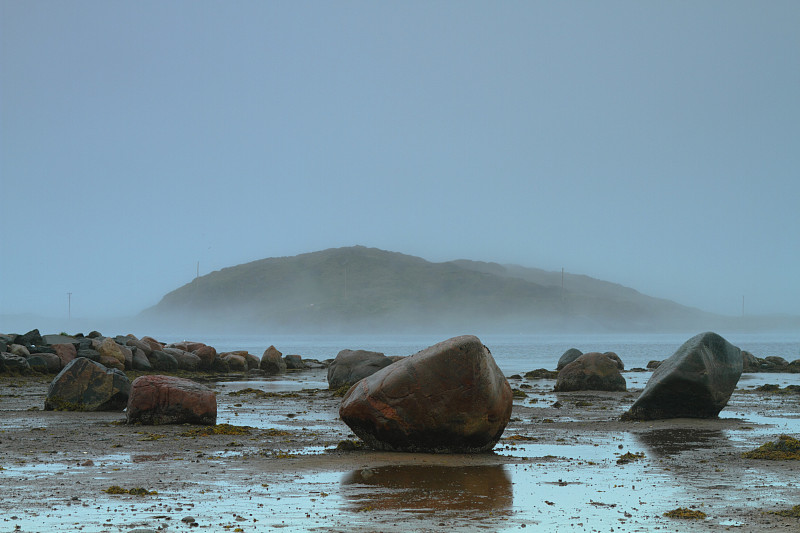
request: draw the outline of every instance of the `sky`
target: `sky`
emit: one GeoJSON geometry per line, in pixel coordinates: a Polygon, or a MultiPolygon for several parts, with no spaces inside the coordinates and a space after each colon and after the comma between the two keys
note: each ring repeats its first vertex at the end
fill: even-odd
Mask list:
{"type": "Polygon", "coordinates": [[[641,292],[725,315],[755,314],[800,314],[800,8],[797,1],[606,2],[342,1],[139,1],[135,2],[0,0],[0,240],[0,314],[30,313],[50,317],[101,317],[134,315],[200,274],[251,261],[358,244],[419,256],[435,262],[465,258],[583,274],[633,287],[641,292]]]}

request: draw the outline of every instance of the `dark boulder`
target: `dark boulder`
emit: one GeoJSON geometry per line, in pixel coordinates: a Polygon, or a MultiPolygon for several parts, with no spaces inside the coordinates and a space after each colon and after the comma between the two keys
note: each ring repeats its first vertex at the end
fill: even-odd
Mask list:
{"type": "Polygon", "coordinates": [[[743,364],[741,350],[716,333],[706,332],[689,339],[669,358],[664,361],[653,373],[642,393],[630,409],[623,415],[623,419],[641,420],[675,418],[714,418],[725,407],[741,376],[743,364]]]}
{"type": "Polygon", "coordinates": [[[327,375],[327,379],[330,389],[338,389],[346,385],[351,385],[368,376],[392,364],[394,362],[382,353],[363,350],[352,350],[346,349],[339,352],[333,362],[328,366],[327,375]]]}
{"type": "Polygon", "coordinates": [[[778,372],[783,371],[788,367],[789,363],[784,358],[777,356],[767,356],[762,360],[761,365],[762,369],[774,372],[778,372]]]}
{"type": "Polygon", "coordinates": [[[22,335],[17,335],[14,340],[14,344],[18,344],[26,346],[40,346],[44,344],[44,341],[38,329],[34,329],[22,335]]]}
{"type": "Polygon", "coordinates": [[[152,366],[144,350],[130,346],[133,350],[132,366],[133,370],[148,371],[152,371],[152,366]]]}
{"type": "Polygon", "coordinates": [[[557,365],[557,369],[559,371],[567,365],[575,360],[582,355],[581,351],[575,348],[571,348],[566,350],[559,359],[557,365]]]}
{"type": "Polygon", "coordinates": [[[743,368],[743,373],[749,373],[756,372],[760,371],[760,363],[757,357],[748,351],[742,350],[743,368]]]}
{"type": "Polygon", "coordinates": [[[274,346],[271,346],[266,349],[260,361],[260,369],[264,371],[268,375],[276,375],[285,373],[287,368],[286,363],[283,359],[281,352],[277,350],[274,346]]]}
{"type": "Polygon", "coordinates": [[[131,388],[131,383],[125,374],[119,370],[107,368],[99,363],[85,358],[76,358],[65,367],[54,379],[50,384],[45,402],[45,410],[106,411],[120,411],[125,408],[131,388]]]}
{"type": "Polygon", "coordinates": [[[32,369],[40,372],[56,374],[59,373],[62,367],[61,359],[55,354],[47,352],[43,352],[41,353],[33,353],[27,360],[32,369]],[[39,368],[43,362],[44,369],[39,368]]]}
{"type": "Polygon", "coordinates": [[[302,356],[298,355],[291,354],[284,357],[287,369],[294,370],[301,370],[307,368],[303,361],[302,356]]]}
{"type": "Polygon", "coordinates": [[[444,341],[386,367],[358,381],[344,396],[339,412],[341,418],[362,440],[375,449],[392,451],[450,453],[472,453],[490,451],[500,438],[510,418],[513,403],[512,392],[507,380],[496,364],[490,352],[477,337],[467,335],[444,341]]]}
{"type": "Polygon", "coordinates": [[[100,354],[98,351],[91,348],[82,348],[78,350],[77,349],[76,358],[84,357],[91,360],[96,362],[100,362],[100,354]]]}
{"type": "Polygon", "coordinates": [[[616,391],[626,391],[626,382],[620,371],[617,361],[602,353],[591,352],[582,355],[564,367],[559,371],[555,388],[555,392],[563,392],[587,390],[616,391]]]}
{"type": "Polygon", "coordinates": [[[133,382],[127,406],[127,423],[157,424],[180,424],[184,423],[210,425],[216,424],[217,406],[215,394],[211,389],[193,381],[172,376],[156,375],[140,376],[133,382]]]}
{"type": "Polygon", "coordinates": [[[27,373],[31,371],[31,369],[25,357],[9,353],[1,353],[0,358],[3,362],[2,365],[6,372],[19,373],[27,373]]]}
{"type": "Polygon", "coordinates": [[[662,361],[656,360],[650,360],[647,365],[647,369],[649,369],[653,370],[657,368],[661,365],[662,361]]]}
{"type": "Polygon", "coordinates": [[[159,350],[155,350],[148,354],[147,356],[153,370],[168,371],[173,371],[178,369],[178,363],[172,355],[159,350]]]}

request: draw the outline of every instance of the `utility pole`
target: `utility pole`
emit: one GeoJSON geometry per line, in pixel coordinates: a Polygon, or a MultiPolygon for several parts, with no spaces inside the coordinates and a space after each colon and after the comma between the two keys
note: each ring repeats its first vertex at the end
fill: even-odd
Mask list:
{"type": "Polygon", "coordinates": [[[68,292],[68,320],[71,320],[71,298],[72,292],[68,292]]]}
{"type": "Polygon", "coordinates": [[[196,279],[199,278],[199,260],[197,261],[196,274],[196,279]]]}
{"type": "Polygon", "coordinates": [[[742,317],[746,316],[745,315],[745,297],[743,294],[742,299],[742,317]]]}

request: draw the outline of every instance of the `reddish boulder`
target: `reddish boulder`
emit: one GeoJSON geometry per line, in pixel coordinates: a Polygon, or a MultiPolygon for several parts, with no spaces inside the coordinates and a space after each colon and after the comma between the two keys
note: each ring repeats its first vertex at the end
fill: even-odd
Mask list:
{"type": "Polygon", "coordinates": [[[260,363],[260,369],[269,375],[282,374],[286,372],[286,364],[282,357],[282,353],[273,346],[271,346],[263,353],[260,363]]]}
{"type": "Polygon", "coordinates": [[[217,407],[215,393],[209,388],[190,380],[171,376],[157,375],[140,376],[133,382],[127,406],[127,423],[158,424],[177,424],[186,423],[212,425],[216,423],[217,407]]]}
{"type": "Polygon", "coordinates": [[[77,350],[74,344],[56,344],[51,346],[56,355],[58,356],[61,361],[61,367],[64,367],[77,357],[77,350]]]}
{"type": "Polygon", "coordinates": [[[462,453],[484,452],[492,449],[500,438],[510,418],[513,402],[511,388],[488,350],[476,336],[467,335],[446,340],[388,366],[358,381],[344,396],[339,412],[341,419],[363,440],[373,448],[390,451],[462,453]]]}
{"type": "Polygon", "coordinates": [[[555,388],[555,392],[562,392],[586,390],[619,391],[626,391],[626,382],[620,371],[616,360],[609,357],[605,353],[591,352],[582,355],[564,367],[559,371],[555,388]]]}
{"type": "Polygon", "coordinates": [[[160,351],[164,349],[164,345],[153,338],[148,336],[143,336],[140,340],[145,343],[149,346],[151,351],[160,351]]]}
{"type": "MultiPolygon", "coordinates": [[[[216,349],[213,347],[202,344],[190,351],[200,359],[199,369],[206,370],[212,368],[214,360],[218,355],[216,349]]],[[[193,344],[199,344],[198,342],[193,344]]]]}

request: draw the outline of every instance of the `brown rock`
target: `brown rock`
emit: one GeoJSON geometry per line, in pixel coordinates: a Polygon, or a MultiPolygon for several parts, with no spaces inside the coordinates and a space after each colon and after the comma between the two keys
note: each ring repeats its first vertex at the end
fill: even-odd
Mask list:
{"type": "Polygon", "coordinates": [[[605,354],[594,352],[590,352],[582,355],[562,368],[559,372],[555,388],[555,392],[563,392],[585,390],[626,391],[626,382],[620,372],[616,361],[605,354]]]}
{"type": "Polygon", "coordinates": [[[340,417],[361,439],[374,448],[384,450],[418,452],[482,452],[490,450],[500,438],[510,418],[513,400],[510,386],[495,362],[490,352],[477,337],[468,335],[453,338],[435,345],[386,367],[359,381],[346,394],[340,407],[340,417]]]}
{"type": "Polygon", "coordinates": [[[54,351],[61,361],[61,367],[64,367],[77,357],[77,350],[74,344],[57,344],[50,346],[54,351]]]}
{"type": "Polygon", "coordinates": [[[202,370],[209,370],[213,365],[214,360],[218,355],[216,350],[214,347],[208,346],[203,344],[190,351],[195,355],[198,356],[200,360],[199,368],[202,370]]]}
{"type": "Polygon", "coordinates": [[[96,349],[101,354],[101,361],[103,356],[110,357],[118,360],[123,366],[123,371],[126,360],[125,354],[120,346],[111,338],[104,338],[99,344],[96,349]]]}
{"type": "Polygon", "coordinates": [[[213,391],[207,387],[187,379],[161,375],[140,376],[133,382],[127,406],[127,423],[160,424],[176,424],[187,423],[212,425],[216,423],[217,407],[216,399],[213,391]]]}
{"type": "Polygon", "coordinates": [[[282,357],[282,353],[273,346],[271,346],[263,353],[260,363],[260,369],[269,375],[282,374],[286,372],[286,364],[282,357]]]}
{"type": "Polygon", "coordinates": [[[222,360],[227,362],[229,366],[230,371],[237,372],[241,372],[249,370],[248,364],[246,360],[243,356],[233,353],[227,353],[222,356],[222,360]]]}

